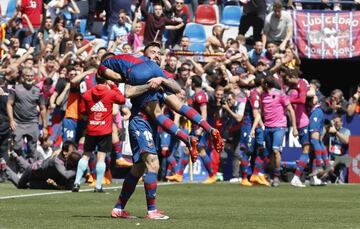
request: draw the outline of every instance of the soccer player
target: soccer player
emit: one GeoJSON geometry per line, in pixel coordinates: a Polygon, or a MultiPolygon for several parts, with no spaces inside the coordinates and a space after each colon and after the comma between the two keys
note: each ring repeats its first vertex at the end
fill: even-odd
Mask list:
{"type": "Polygon", "coordinates": [[[125,104],[125,98],[114,83],[111,81],[106,81],[104,78],[96,77],[97,85],[84,93],[81,108],[81,112],[88,114],[87,133],[85,139],[83,156],[79,162],[76,177],[72,191],[74,192],[78,192],[80,187],[80,180],[88,166],[88,162],[91,152],[95,151],[97,146],[97,153],[96,172],[97,176],[96,183],[95,192],[104,192],[102,188],[102,182],[106,168],[105,161],[106,154],[111,152],[112,148],[112,129],[113,117],[112,112],[113,104],[125,104]]]}
{"type": "MultiPolygon", "coordinates": [[[[115,81],[122,81],[132,85],[143,85],[150,81],[150,85],[156,83],[161,83],[164,88],[173,92],[180,92],[180,87],[174,80],[165,80],[166,78],[162,70],[158,65],[160,62],[160,45],[156,41],[146,46],[144,50],[145,56],[138,58],[131,55],[124,55],[111,56],[111,54],[105,55],[103,61],[99,68],[98,72],[100,75],[115,81]]],[[[197,155],[196,149],[197,142],[196,138],[191,138],[179,129],[170,119],[163,115],[159,103],[159,99],[156,99],[148,93],[159,93],[157,92],[150,92],[142,95],[143,102],[139,104],[153,119],[157,121],[160,126],[170,133],[178,137],[189,147],[192,161],[195,162],[197,155]],[[154,98],[151,102],[149,97],[154,98]]],[[[209,125],[207,121],[192,108],[182,103],[175,94],[171,94],[164,96],[164,102],[169,108],[186,117],[200,126],[212,136],[214,145],[217,151],[221,152],[224,144],[219,132],[219,131],[209,125]]],[[[159,94],[161,101],[163,95],[159,94]]]]}
{"type": "Polygon", "coordinates": [[[127,87],[125,93],[128,98],[132,98],[132,102],[133,106],[131,111],[132,115],[129,122],[129,134],[131,146],[133,153],[133,160],[134,164],[124,181],[120,195],[111,213],[111,217],[116,218],[123,218],[127,219],[136,217],[131,216],[129,212],[125,210],[126,205],[135,190],[135,189],[140,177],[146,172],[144,176],[144,185],[148,212],[146,218],[157,220],[164,220],[169,219],[169,217],[157,209],[156,202],[157,178],[159,167],[159,162],[157,154],[157,141],[153,138],[158,137],[156,123],[145,113],[141,109],[139,105],[140,101],[135,98],[149,91],[150,85],[146,83],[146,85],[127,87]]]}
{"type": "MultiPolygon", "coordinates": [[[[197,147],[199,154],[203,161],[209,176],[203,183],[208,184],[215,183],[217,179],[212,167],[211,158],[208,156],[206,151],[208,147],[207,141],[209,136],[207,132],[204,132],[202,128],[196,125],[195,125],[193,129],[196,136],[199,136],[199,143],[197,147]]],[[[192,78],[192,84],[191,86],[195,93],[192,98],[193,102],[192,106],[193,106],[196,111],[200,113],[203,119],[206,120],[207,118],[207,106],[208,100],[207,95],[203,89],[202,91],[202,80],[200,76],[194,75],[192,78]]]]}
{"type": "MultiPolygon", "coordinates": [[[[244,114],[244,118],[243,125],[241,131],[241,145],[248,153],[244,152],[245,157],[252,152],[257,151],[252,155],[256,155],[254,168],[252,176],[250,178],[250,184],[247,177],[244,182],[244,175],[241,184],[245,186],[251,186],[252,183],[268,186],[270,186],[263,173],[262,173],[264,165],[268,164],[268,151],[264,150],[264,144],[265,146],[264,137],[263,124],[261,120],[259,125],[253,127],[254,120],[260,113],[261,105],[260,97],[263,90],[261,86],[261,79],[256,77],[255,82],[256,87],[252,89],[246,103],[244,114]]],[[[248,158],[244,158],[242,157],[241,166],[246,165],[242,172],[244,173],[248,170],[248,158]]]]}
{"type": "Polygon", "coordinates": [[[294,69],[288,69],[283,79],[285,84],[289,87],[288,94],[290,102],[294,109],[296,121],[296,124],[299,129],[299,140],[302,146],[303,151],[298,161],[297,166],[294,177],[291,181],[291,185],[297,187],[305,187],[305,185],[301,182],[300,178],[305,168],[308,163],[309,158],[310,146],[309,131],[308,127],[309,123],[309,119],[306,108],[306,101],[307,93],[309,86],[308,82],[303,79],[298,77],[298,70],[294,69]]]}
{"type": "Polygon", "coordinates": [[[322,139],[323,132],[325,119],[323,110],[321,108],[318,97],[316,95],[310,99],[310,110],[311,108],[310,117],[309,129],[310,137],[310,142],[315,154],[315,158],[313,162],[312,171],[309,175],[311,177],[315,176],[323,172],[323,165],[328,171],[330,167],[328,153],[324,144],[321,139],[322,139]]]}
{"type": "MultiPolygon", "coordinates": [[[[295,117],[294,111],[291,105],[288,97],[281,91],[275,88],[275,79],[271,76],[267,76],[264,80],[262,84],[263,92],[261,96],[262,112],[265,128],[264,136],[267,150],[273,154],[275,158],[275,167],[273,171],[273,179],[272,186],[277,188],[280,184],[280,173],[281,157],[282,145],[286,130],[287,126],[286,110],[290,113],[291,122],[293,129],[293,135],[296,137],[298,134],[295,117]]],[[[254,122],[253,126],[258,126],[260,118],[256,118],[254,122]]]]}

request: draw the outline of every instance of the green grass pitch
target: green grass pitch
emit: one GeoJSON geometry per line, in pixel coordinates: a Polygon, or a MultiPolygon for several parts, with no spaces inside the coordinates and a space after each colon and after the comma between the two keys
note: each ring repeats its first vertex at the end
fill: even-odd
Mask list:
{"type": "MultiPolygon", "coordinates": [[[[249,228],[299,228],[303,229],[310,228],[360,228],[360,185],[331,185],[324,187],[317,187],[295,188],[283,183],[279,188],[255,187],[245,188],[238,184],[220,183],[213,185],[190,184],[164,185],[158,187],[157,199],[158,207],[171,217],[169,221],[154,221],[143,219],[146,211],[144,192],[143,187],[138,187],[128,203],[127,210],[140,218],[132,220],[114,219],[110,218],[110,213],[119,192],[120,183],[113,184],[113,189],[108,189],[106,194],[89,192],[71,193],[62,193],[51,195],[30,196],[21,198],[3,199],[5,197],[25,194],[44,193],[53,192],[46,190],[17,190],[10,183],[0,184],[0,229],[41,228],[93,228],[100,229],[117,228],[121,229],[126,228],[169,228],[173,229],[184,228],[249,228]]],[[[82,185],[81,189],[90,189],[86,185],[82,185]]]]}

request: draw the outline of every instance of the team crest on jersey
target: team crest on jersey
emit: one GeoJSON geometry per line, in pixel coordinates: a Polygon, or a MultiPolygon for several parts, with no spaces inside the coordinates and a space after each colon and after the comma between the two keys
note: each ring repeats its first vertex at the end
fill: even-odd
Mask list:
{"type": "Polygon", "coordinates": [[[99,101],[99,102],[92,106],[90,110],[94,112],[107,112],[107,109],[101,101],[99,101]]]}
{"type": "Polygon", "coordinates": [[[314,122],[317,122],[319,120],[317,119],[319,118],[315,117],[313,118],[314,122]]]}

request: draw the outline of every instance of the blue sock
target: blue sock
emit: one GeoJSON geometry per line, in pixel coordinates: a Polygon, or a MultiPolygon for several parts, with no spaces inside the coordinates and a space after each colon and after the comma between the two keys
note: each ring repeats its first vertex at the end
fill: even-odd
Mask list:
{"type": "Polygon", "coordinates": [[[96,188],[99,189],[102,187],[102,181],[104,177],[106,166],[105,162],[103,161],[98,161],[96,164],[96,178],[97,176],[96,183],[96,188]]]}
{"type": "Polygon", "coordinates": [[[80,184],[81,179],[84,173],[88,167],[88,160],[87,160],[83,158],[81,158],[78,163],[78,165],[76,175],[75,182],[73,183],[78,184],[80,184]]]}
{"type": "Polygon", "coordinates": [[[212,162],[210,158],[206,153],[204,156],[200,156],[202,159],[204,163],[205,167],[208,172],[209,176],[210,177],[214,176],[214,174],[212,168],[212,164],[211,164],[212,162]]]}
{"type": "Polygon", "coordinates": [[[157,181],[157,173],[151,172],[149,172],[145,175],[144,180],[144,185],[146,197],[148,211],[151,211],[156,210],[156,199],[157,181]]]}
{"type": "Polygon", "coordinates": [[[116,203],[114,208],[121,209],[123,210],[125,207],[127,203],[127,202],[135,190],[136,186],[138,182],[139,178],[134,176],[130,173],[129,172],[125,179],[122,186],[121,192],[118,199],[117,203],[116,203]]]}
{"type": "Polygon", "coordinates": [[[297,167],[295,173],[297,176],[301,177],[302,174],[305,168],[308,163],[309,157],[308,153],[302,153],[298,162],[297,167]]]}
{"type": "Polygon", "coordinates": [[[240,151],[241,159],[241,165],[242,179],[247,179],[249,163],[249,158],[247,154],[243,151],[240,151]]]}

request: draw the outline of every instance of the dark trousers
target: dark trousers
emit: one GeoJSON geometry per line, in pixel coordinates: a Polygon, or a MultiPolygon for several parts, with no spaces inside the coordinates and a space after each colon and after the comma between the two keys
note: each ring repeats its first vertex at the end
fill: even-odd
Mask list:
{"type": "Polygon", "coordinates": [[[239,29],[239,34],[244,35],[245,35],[251,26],[253,27],[253,35],[254,41],[261,41],[261,34],[264,24],[264,20],[260,18],[255,14],[248,14],[246,15],[242,15],[240,24],[239,29]]]}

